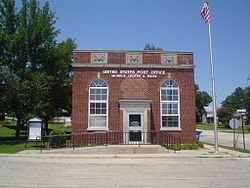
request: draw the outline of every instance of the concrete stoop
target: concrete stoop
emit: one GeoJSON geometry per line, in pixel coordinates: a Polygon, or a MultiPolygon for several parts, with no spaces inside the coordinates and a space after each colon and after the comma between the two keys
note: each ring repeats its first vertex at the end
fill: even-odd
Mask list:
{"type": "Polygon", "coordinates": [[[74,150],[71,148],[61,149],[57,149],[43,150],[42,153],[67,153],[86,154],[156,154],[169,153],[170,151],[158,145],[110,145],[106,146],[99,146],[91,147],[75,148],[74,150]]]}
{"type": "Polygon", "coordinates": [[[204,148],[200,148],[199,150],[183,150],[176,152],[172,150],[168,150],[158,145],[109,145],[107,146],[101,146],[89,147],[75,148],[73,151],[73,148],[65,148],[45,150],[39,151],[41,150],[27,150],[20,152],[16,154],[0,154],[0,157],[6,156],[13,157],[17,156],[22,157],[22,156],[37,157],[46,157],[70,158],[68,157],[75,158],[79,157],[82,158],[114,158],[112,157],[121,158],[146,158],[190,158],[196,157],[201,158],[250,158],[250,153],[243,153],[226,149],[220,148],[218,153],[214,153],[214,147],[209,145],[204,145],[204,148]]]}

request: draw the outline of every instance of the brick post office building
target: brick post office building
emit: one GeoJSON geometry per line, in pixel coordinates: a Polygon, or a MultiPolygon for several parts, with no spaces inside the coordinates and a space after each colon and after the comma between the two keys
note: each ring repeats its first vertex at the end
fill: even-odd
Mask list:
{"type": "Polygon", "coordinates": [[[133,133],[137,134],[136,141],[142,141],[143,135],[138,135],[144,132],[157,131],[163,131],[173,136],[181,138],[182,142],[195,142],[195,94],[194,75],[193,52],[144,51],[92,50],[74,50],[73,75],[72,121],[72,133],[93,132],[97,131],[100,132],[114,131],[129,132],[127,140],[132,141],[133,133]]]}

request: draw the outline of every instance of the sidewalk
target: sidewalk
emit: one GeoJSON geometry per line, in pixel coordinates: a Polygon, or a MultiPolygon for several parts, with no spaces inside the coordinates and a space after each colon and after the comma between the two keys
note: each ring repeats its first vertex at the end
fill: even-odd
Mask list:
{"type": "Polygon", "coordinates": [[[234,151],[222,148],[219,148],[218,153],[214,153],[214,147],[209,145],[204,145],[204,149],[194,150],[185,150],[177,151],[167,150],[159,146],[153,146],[143,145],[141,146],[103,146],[84,148],[75,148],[73,151],[72,148],[63,149],[43,150],[42,152],[39,150],[28,150],[20,152],[16,154],[0,154],[0,157],[17,157],[40,158],[97,158],[250,158],[250,154],[234,151]]]}

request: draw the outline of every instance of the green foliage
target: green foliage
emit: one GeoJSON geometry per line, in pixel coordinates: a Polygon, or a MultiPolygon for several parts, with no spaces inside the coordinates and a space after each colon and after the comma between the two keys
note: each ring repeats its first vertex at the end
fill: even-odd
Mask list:
{"type": "MultiPolygon", "coordinates": [[[[250,150],[245,150],[241,148],[236,148],[228,146],[219,145],[219,147],[227,149],[234,151],[236,151],[244,153],[250,153],[250,150]]],[[[201,142],[205,144],[214,146],[214,144],[209,143],[205,142],[201,142]]]]}
{"type": "MultiPolygon", "coordinates": [[[[203,123],[198,123],[197,125],[196,123],[196,128],[202,130],[214,130],[214,128],[213,124],[203,123]]],[[[226,128],[222,125],[218,125],[218,130],[232,130],[227,128],[226,128]]]]}
{"type": "Polygon", "coordinates": [[[0,153],[15,153],[25,150],[33,150],[37,148],[35,147],[37,147],[35,142],[27,142],[19,140],[20,141],[12,141],[6,142],[8,141],[2,142],[0,142],[0,153]]]}
{"type": "Polygon", "coordinates": [[[234,92],[230,95],[226,97],[226,98],[222,103],[222,116],[220,113],[218,116],[227,126],[228,122],[225,122],[230,120],[229,117],[232,117],[234,113],[235,113],[237,109],[245,109],[247,110],[248,124],[250,121],[250,86],[249,86],[245,88],[239,88],[241,87],[236,88],[234,92]]]}
{"type": "Polygon", "coordinates": [[[64,126],[64,124],[60,124],[56,123],[58,124],[49,124],[49,130],[52,130],[50,132],[54,130],[56,130],[63,133],[70,134],[71,132],[71,126],[64,126]]]}
{"type": "Polygon", "coordinates": [[[16,153],[20,151],[34,149],[36,149],[36,143],[34,142],[27,142],[25,141],[27,137],[26,136],[26,131],[22,130],[21,132],[20,130],[20,135],[19,139],[17,139],[15,138],[15,134],[16,122],[0,121],[0,153],[16,153]]]}
{"type": "MultiPolygon", "coordinates": [[[[7,121],[0,121],[0,153],[16,153],[20,151],[26,150],[37,149],[37,147],[36,142],[26,142],[27,138],[27,131],[23,130],[20,131],[20,135],[19,139],[16,139],[15,134],[16,122],[14,121],[9,122],[7,121]]],[[[54,132],[52,134],[70,133],[70,131],[71,127],[66,127],[62,124],[49,124],[49,129],[54,132]]]]}
{"type": "Polygon", "coordinates": [[[193,144],[181,144],[181,149],[184,150],[197,150],[201,148],[204,148],[204,144],[201,142],[197,141],[193,144]]]}
{"type": "Polygon", "coordinates": [[[51,135],[56,135],[65,134],[65,132],[63,130],[59,129],[55,129],[51,131],[50,134],[51,135]]]}
{"type": "Polygon", "coordinates": [[[8,135],[8,137],[15,136],[15,126],[7,125],[8,126],[4,125],[0,125],[0,137],[5,137],[3,136],[8,135]],[[13,127],[13,129],[10,128],[13,127]]]}
{"type": "Polygon", "coordinates": [[[145,44],[144,49],[144,50],[155,51],[163,51],[163,48],[157,47],[156,47],[152,44],[145,44]]]}
{"type": "Polygon", "coordinates": [[[204,113],[206,113],[205,111],[204,106],[208,106],[212,101],[212,98],[207,92],[203,91],[199,91],[199,86],[197,85],[195,85],[196,93],[196,113],[197,121],[200,122],[202,121],[202,117],[204,113]]]}
{"type": "Polygon", "coordinates": [[[15,121],[0,121],[0,126],[6,126],[11,125],[15,125],[15,121]]]}
{"type": "Polygon", "coordinates": [[[230,95],[226,97],[226,98],[222,103],[223,106],[226,107],[236,110],[237,109],[241,109],[245,107],[246,98],[244,89],[243,89],[239,87],[237,88],[236,88],[234,92],[230,95]]]}
{"type": "MultiPolygon", "coordinates": [[[[9,140],[14,140],[15,134],[16,123],[15,121],[11,122],[5,121],[0,121],[0,141],[9,140]]],[[[24,137],[26,133],[25,129],[24,131],[23,129],[20,133],[22,137],[24,137]]]]}
{"type": "Polygon", "coordinates": [[[212,101],[212,98],[207,92],[203,91],[199,91],[199,87],[198,85],[194,86],[196,87],[196,107],[198,107],[200,109],[204,108],[204,106],[208,106],[212,101]]]}
{"type": "Polygon", "coordinates": [[[224,125],[225,127],[229,127],[229,122],[232,117],[233,119],[233,115],[234,111],[233,109],[228,107],[223,107],[223,106],[217,110],[218,121],[224,125]]]}
{"type": "Polygon", "coordinates": [[[197,129],[206,130],[213,130],[214,129],[212,124],[202,123],[197,123],[196,126],[197,129]]]}
{"type": "Polygon", "coordinates": [[[56,43],[56,37],[60,32],[53,27],[56,22],[55,14],[51,11],[47,2],[41,9],[38,0],[22,0],[22,8],[16,9],[14,0],[0,0],[0,54],[0,112],[12,113],[18,119],[17,123],[16,136],[19,136],[19,130],[24,127],[25,122],[31,117],[37,116],[43,118],[47,127],[49,119],[57,114],[60,110],[64,109],[71,112],[71,73],[72,51],[76,46],[73,39],[68,39],[60,43],[56,43]]]}
{"type": "MultiPolygon", "coordinates": [[[[193,144],[189,143],[183,144],[182,143],[180,147],[181,149],[182,150],[197,150],[201,148],[204,148],[204,144],[201,142],[197,141],[193,144]]],[[[177,148],[178,148],[176,144],[173,144],[169,145],[164,145],[162,146],[169,150],[177,150],[177,148]]]]}
{"type": "Polygon", "coordinates": [[[49,134],[53,137],[50,137],[49,142],[50,147],[55,148],[60,148],[65,146],[66,144],[66,140],[67,140],[66,136],[61,136],[66,133],[60,130],[54,130],[49,134]]]}
{"type": "MultiPolygon", "coordinates": [[[[235,130],[231,129],[231,128],[220,130],[220,132],[229,133],[234,133],[234,130],[237,135],[238,134],[242,134],[243,132],[242,128],[240,126],[240,128],[235,130]]],[[[244,129],[244,134],[250,134],[250,128],[246,127],[244,129]]]]}
{"type": "MultiPolygon", "coordinates": [[[[199,123],[197,125],[196,123],[196,128],[202,130],[214,130],[214,128],[213,124],[199,123]]],[[[225,129],[224,125],[218,125],[218,130],[221,132],[229,133],[233,133],[234,131],[233,129],[226,127],[225,129]]],[[[241,133],[243,132],[241,126],[240,128],[235,130],[236,134],[237,133],[243,134],[241,133]]],[[[246,127],[245,130],[245,134],[249,134],[250,132],[250,127],[246,127]]]]}

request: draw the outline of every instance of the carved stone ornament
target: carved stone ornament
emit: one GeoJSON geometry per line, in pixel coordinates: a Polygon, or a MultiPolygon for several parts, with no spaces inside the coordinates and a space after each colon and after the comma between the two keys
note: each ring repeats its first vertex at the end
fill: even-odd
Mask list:
{"type": "Polygon", "coordinates": [[[141,64],[142,62],[142,55],[139,53],[132,53],[134,54],[128,53],[127,56],[126,63],[129,64],[141,64]]]}
{"type": "Polygon", "coordinates": [[[162,54],[161,57],[161,64],[169,65],[173,65],[177,64],[176,57],[176,55],[164,54],[162,54]]]}
{"type": "Polygon", "coordinates": [[[107,53],[91,53],[91,63],[94,64],[106,64],[107,62],[107,53]]]}
{"type": "Polygon", "coordinates": [[[172,75],[171,73],[168,73],[168,79],[171,79],[172,75]]]}

